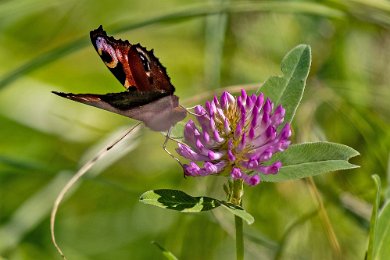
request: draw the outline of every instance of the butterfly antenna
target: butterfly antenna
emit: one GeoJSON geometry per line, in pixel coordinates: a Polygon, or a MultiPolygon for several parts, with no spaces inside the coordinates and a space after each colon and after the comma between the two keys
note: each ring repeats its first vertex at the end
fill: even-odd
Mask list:
{"type": "Polygon", "coordinates": [[[183,168],[183,165],[178,158],[173,155],[167,148],[168,139],[169,140],[171,140],[176,142],[178,143],[180,142],[170,137],[171,132],[172,128],[171,126],[166,135],[166,136],[165,140],[163,144],[163,148],[166,153],[171,157],[178,162],[181,167],[183,168]]]}
{"type": "Polygon", "coordinates": [[[58,244],[56,240],[55,233],[55,224],[56,216],[59,206],[63,199],[66,194],[80,178],[84,176],[89,169],[110,150],[127,136],[142,123],[139,123],[134,126],[130,128],[127,132],[114,142],[108,146],[103,148],[96,156],[82,166],[78,171],[66,184],[62,189],[55,200],[51,213],[50,220],[50,230],[52,242],[60,255],[65,260],[67,259],[64,254],[62,250],[58,244]]]}
{"type": "Polygon", "coordinates": [[[202,114],[198,114],[190,111],[190,109],[194,109],[196,106],[191,107],[187,108],[181,105],[180,106],[184,109],[190,114],[194,116],[202,116],[206,115],[206,112],[205,112],[202,114]]]}

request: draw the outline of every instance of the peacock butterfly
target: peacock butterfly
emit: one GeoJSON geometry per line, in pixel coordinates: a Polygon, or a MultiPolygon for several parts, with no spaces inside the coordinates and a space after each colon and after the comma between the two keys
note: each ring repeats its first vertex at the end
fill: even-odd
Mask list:
{"type": "Polygon", "coordinates": [[[154,55],[153,50],[149,51],[139,44],[132,44],[127,41],[119,40],[107,35],[101,25],[99,28],[90,32],[91,41],[100,57],[107,67],[119,81],[128,91],[118,93],[98,94],[80,94],[66,93],[53,91],[53,93],[65,98],[93,106],[141,121],[148,127],[155,131],[166,131],[175,124],[185,118],[186,114],[186,110],[179,105],[179,98],[173,94],[175,89],[171,83],[165,68],[154,55]]]}

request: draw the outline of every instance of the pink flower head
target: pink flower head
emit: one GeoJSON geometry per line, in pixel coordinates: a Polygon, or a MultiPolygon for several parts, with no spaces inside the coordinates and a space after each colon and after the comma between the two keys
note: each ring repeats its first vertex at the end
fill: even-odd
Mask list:
{"type": "Polygon", "coordinates": [[[184,131],[184,144],[179,144],[177,151],[180,155],[190,160],[189,164],[183,165],[185,176],[204,176],[221,173],[228,168],[231,179],[242,179],[249,185],[256,185],[261,182],[259,174],[276,174],[283,164],[279,161],[270,165],[265,163],[270,160],[275,153],[285,150],[290,143],[291,129],[290,124],[286,123],[283,127],[279,128],[284,121],[285,109],[280,105],[274,109],[274,105],[270,99],[264,100],[263,94],[249,96],[243,89],[241,95],[235,98],[229,92],[223,92],[220,98],[214,97],[213,101],[207,101],[204,108],[199,105],[195,107],[197,126],[194,121],[190,120],[186,123],[184,131]]]}

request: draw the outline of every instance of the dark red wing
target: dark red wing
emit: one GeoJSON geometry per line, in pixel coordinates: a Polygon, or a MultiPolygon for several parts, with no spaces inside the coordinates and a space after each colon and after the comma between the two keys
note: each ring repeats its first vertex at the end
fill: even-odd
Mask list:
{"type": "Polygon", "coordinates": [[[131,87],[136,85],[129,64],[128,58],[128,53],[130,49],[131,45],[128,41],[117,40],[110,36],[108,36],[101,26],[95,30],[90,32],[90,37],[93,45],[95,49],[107,67],[125,88],[128,89],[131,87]]]}
{"type": "Polygon", "coordinates": [[[92,43],[102,60],[114,75],[126,89],[135,89],[142,92],[146,92],[150,91],[155,92],[159,92],[170,95],[174,93],[174,88],[167,73],[165,68],[154,55],[152,51],[148,51],[139,44],[133,45],[127,41],[119,40],[107,35],[101,26],[90,33],[92,43]]]}
{"type": "Polygon", "coordinates": [[[89,105],[142,121],[149,128],[156,131],[167,131],[171,126],[175,124],[186,116],[186,110],[179,106],[179,98],[173,94],[175,89],[171,83],[164,67],[154,55],[152,51],[148,51],[139,44],[133,45],[127,41],[118,40],[108,36],[101,26],[97,30],[91,31],[90,36],[94,47],[105,64],[114,75],[128,91],[117,93],[111,93],[102,95],[96,94],[79,94],[56,92],[53,93],[66,98],[89,105]]]}

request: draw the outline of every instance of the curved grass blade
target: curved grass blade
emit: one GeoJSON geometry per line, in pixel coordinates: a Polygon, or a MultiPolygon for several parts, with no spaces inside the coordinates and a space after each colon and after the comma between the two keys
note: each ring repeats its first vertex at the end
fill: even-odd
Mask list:
{"type": "MultiPolygon", "coordinates": [[[[55,231],[55,225],[56,215],[59,207],[61,203],[64,199],[66,194],[71,190],[85,174],[111,150],[115,147],[122,141],[126,138],[132,136],[129,134],[134,134],[133,130],[136,130],[140,126],[140,122],[132,127],[117,139],[109,145],[100,150],[95,156],[84,164],[68,181],[63,187],[55,199],[54,204],[51,211],[50,218],[50,230],[52,242],[56,249],[63,259],[67,259],[66,258],[61,248],[58,244],[56,240],[55,231]]],[[[125,153],[129,151],[128,149],[125,153]]]]}
{"type": "Polygon", "coordinates": [[[382,209],[380,211],[377,222],[376,226],[376,230],[374,238],[373,249],[373,257],[372,259],[378,260],[385,259],[389,259],[390,257],[390,246],[389,248],[390,240],[390,226],[389,222],[390,216],[390,202],[386,202],[382,209]]]}
{"type": "MultiPolygon", "coordinates": [[[[310,3],[283,3],[271,2],[269,3],[232,3],[226,6],[212,5],[207,4],[199,6],[194,6],[181,10],[135,22],[127,22],[123,25],[119,25],[107,26],[112,33],[117,33],[132,30],[159,23],[174,22],[220,13],[228,13],[265,12],[269,11],[290,13],[292,12],[313,14],[333,18],[341,18],[344,16],[343,12],[337,10],[320,4],[310,3]]],[[[82,37],[51,50],[35,58],[28,61],[19,67],[6,74],[0,81],[0,89],[8,85],[22,76],[28,73],[41,68],[50,63],[76,51],[87,45],[89,41],[88,37],[82,37]]]]}
{"type": "Polygon", "coordinates": [[[360,154],[355,150],[347,146],[341,144],[326,142],[316,142],[312,143],[305,143],[292,145],[286,150],[284,152],[275,154],[272,161],[281,161],[284,165],[276,175],[262,175],[261,180],[269,182],[275,182],[298,179],[334,171],[341,170],[351,169],[359,167],[348,162],[349,159],[360,154]]]}
{"type": "MultiPolygon", "coordinates": [[[[10,251],[11,249],[16,247],[25,236],[31,232],[34,228],[45,220],[50,213],[51,206],[57,195],[56,193],[70,180],[74,172],[64,171],[59,173],[47,184],[35,193],[33,194],[16,209],[6,223],[2,224],[0,227],[0,255],[10,251]]],[[[109,161],[113,163],[125,155],[136,147],[135,143],[136,139],[135,132],[120,145],[117,146],[106,156],[104,161],[109,161]]],[[[100,162],[100,168],[94,171],[94,176],[100,174],[106,165],[100,162]]],[[[77,184],[66,194],[69,195],[76,190],[77,184]]],[[[108,139],[117,138],[118,134],[117,132],[108,139]]],[[[105,139],[104,145],[108,142],[105,139]]],[[[89,150],[85,153],[88,154],[89,150]]]]}
{"type": "Polygon", "coordinates": [[[372,211],[370,223],[369,241],[368,248],[366,258],[368,260],[372,260],[373,258],[374,250],[374,246],[380,242],[379,240],[376,240],[377,231],[379,231],[378,227],[377,229],[378,223],[378,212],[380,204],[381,192],[381,181],[379,176],[377,175],[372,175],[372,177],[375,183],[376,188],[376,192],[375,201],[374,200],[372,211]]]}

